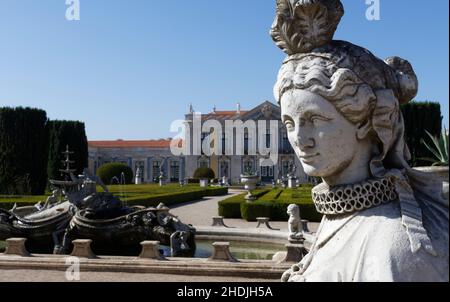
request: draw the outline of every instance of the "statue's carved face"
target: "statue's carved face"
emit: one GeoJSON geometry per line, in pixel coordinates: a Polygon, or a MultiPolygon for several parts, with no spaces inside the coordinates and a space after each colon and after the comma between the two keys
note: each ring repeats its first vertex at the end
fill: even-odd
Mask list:
{"type": "Polygon", "coordinates": [[[351,123],[328,101],[324,98],[320,96],[307,91],[297,89],[286,92],[281,99],[281,104],[282,120],[287,128],[289,140],[301,162],[306,174],[315,177],[331,177],[340,173],[348,167],[354,158],[359,144],[357,137],[357,127],[351,123]]]}

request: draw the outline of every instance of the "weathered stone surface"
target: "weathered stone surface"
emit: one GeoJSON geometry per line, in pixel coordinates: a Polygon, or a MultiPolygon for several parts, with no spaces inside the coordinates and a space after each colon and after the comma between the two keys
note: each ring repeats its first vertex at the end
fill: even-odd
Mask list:
{"type": "Polygon", "coordinates": [[[306,253],[306,252],[305,248],[303,244],[286,244],[285,247],[286,247],[286,251],[284,252],[280,252],[275,255],[274,254],[273,261],[274,261],[278,263],[297,263],[301,261],[306,253]]]}
{"type": "Polygon", "coordinates": [[[4,254],[7,255],[16,255],[24,257],[29,257],[30,255],[25,246],[25,243],[27,239],[23,238],[11,238],[6,240],[6,249],[4,254]]]}
{"type": "MultiPolygon", "coordinates": [[[[237,262],[213,261],[205,261],[205,259],[195,258],[179,258],[176,260],[170,259],[167,261],[140,261],[133,257],[98,256],[98,258],[85,260],[80,268],[82,272],[94,272],[123,273],[144,274],[155,274],[157,279],[157,274],[170,274],[175,275],[212,277],[217,276],[256,278],[267,278],[273,280],[277,280],[290,265],[286,263],[277,264],[272,261],[248,261],[244,260],[237,262]]],[[[18,257],[14,255],[4,255],[0,257],[0,276],[3,270],[23,270],[27,269],[44,274],[48,271],[59,271],[59,273],[64,279],[64,273],[60,273],[67,270],[66,260],[67,256],[53,255],[36,255],[36,257],[18,257]]],[[[85,281],[84,275],[81,273],[81,281],[85,281]]],[[[214,280],[207,278],[203,280],[214,280]]]]}
{"type": "Polygon", "coordinates": [[[73,248],[73,252],[72,250],[71,256],[85,258],[94,258],[98,257],[92,252],[91,247],[92,240],[88,239],[80,239],[72,241],[74,247],[73,248]]]}
{"type": "Polygon", "coordinates": [[[307,233],[311,233],[311,231],[309,229],[308,225],[309,221],[307,220],[302,219],[301,221],[303,232],[307,233]]]}
{"type": "Polygon", "coordinates": [[[227,227],[224,222],[224,217],[222,216],[216,216],[212,217],[213,222],[212,225],[212,226],[219,227],[227,227]]]}
{"type": "Polygon", "coordinates": [[[340,0],[277,0],[277,15],[271,34],[279,47],[289,54],[282,66],[274,90],[275,96],[281,107],[281,115],[288,131],[289,140],[307,175],[322,178],[323,183],[313,189],[313,200],[318,212],[324,216],[308,260],[285,273],[283,281],[391,281],[408,282],[449,280],[448,203],[442,197],[442,183],[408,166],[409,153],[405,141],[405,128],[400,106],[411,101],[418,92],[418,79],[410,63],[398,57],[381,60],[365,49],[345,41],[333,41],[332,37],[343,13],[340,0]],[[396,263],[395,269],[389,264],[396,263]]]}
{"type": "Polygon", "coordinates": [[[230,251],[230,243],[228,242],[217,242],[213,243],[213,248],[214,248],[212,256],[208,259],[211,260],[222,261],[237,262],[238,260],[233,257],[230,251]]]}
{"type": "Polygon", "coordinates": [[[142,250],[140,255],[139,256],[140,259],[148,259],[161,260],[165,260],[165,259],[161,254],[159,250],[160,241],[145,241],[141,243],[142,246],[142,250]]]}
{"type": "Polygon", "coordinates": [[[271,230],[275,230],[270,224],[270,218],[266,217],[257,217],[256,219],[258,223],[256,227],[256,228],[260,228],[261,226],[265,226],[267,228],[271,230]]]}

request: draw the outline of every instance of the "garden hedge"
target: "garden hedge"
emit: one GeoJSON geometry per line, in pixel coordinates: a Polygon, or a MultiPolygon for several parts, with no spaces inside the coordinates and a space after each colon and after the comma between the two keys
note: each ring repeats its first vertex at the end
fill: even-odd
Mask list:
{"type": "Polygon", "coordinates": [[[242,218],[248,221],[255,221],[257,217],[268,217],[274,221],[288,221],[287,208],[290,204],[296,204],[300,207],[301,217],[304,219],[314,222],[320,222],[323,216],[317,212],[311,198],[311,186],[306,186],[301,188],[293,190],[291,189],[275,189],[262,192],[256,201],[251,203],[247,203],[244,198],[246,194],[235,196],[225,200],[219,203],[219,215],[228,218],[242,218]]]}
{"type": "Polygon", "coordinates": [[[133,172],[131,168],[127,165],[122,163],[108,163],[99,167],[97,171],[97,174],[105,185],[112,185],[111,180],[115,177],[120,180],[121,180],[121,174],[124,173],[125,179],[125,184],[131,184],[133,181],[133,172]]]}
{"type": "Polygon", "coordinates": [[[215,178],[215,174],[213,170],[210,168],[205,167],[201,167],[196,170],[195,170],[193,178],[196,179],[213,179],[215,178]]]}
{"type": "MultiPolygon", "coordinates": [[[[198,200],[206,196],[219,196],[228,194],[228,188],[221,188],[211,188],[203,189],[199,188],[198,190],[187,192],[181,192],[153,195],[147,194],[149,195],[143,194],[133,197],[124,198],[122,203],[132,206],[137,206],[137,205],[149,207],[156,206],[160,203],[163,203],[168,206],[176,205],[182,203],[198,200]]],[[[45,201],[45,196],[23,196],[25,197],[17,196],[0,196],[0,209],[10,210],[16,202],[18,207],[31,206],[35,205],[39,201],[45,201]],[[20,201],[20,198],[34,200],[24,202],[20,201]],[[3,203],[2,199],[8,199],[3,203]]]]}
{"type": "Polygon", "coordinates": [[[0,194],[40,195],[44,193],[47,185],[48,137],[47,126],[47,116],[45,111],[38,109],[17,107],[19,108],[13,108],[5,107],[0,109],[0,194]]]}
{"type": "MultiPolygon", "coordinates": [[[[248,194],[246,193],[234,196],[222,201],[218,205],[218,209],[219,215],[228,218],[242,218],[241,211],[241,204],[246,203],[245,196],[248,194]]],[[[271,191],[268,189],[262,189],[256,190],[252,193],[258,198],[260,198],[266,194],[271,191]]]]}

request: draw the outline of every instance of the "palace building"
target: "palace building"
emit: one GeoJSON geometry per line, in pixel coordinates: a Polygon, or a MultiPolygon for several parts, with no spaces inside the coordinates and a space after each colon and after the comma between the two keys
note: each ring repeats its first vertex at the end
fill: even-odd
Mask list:
{"type": "MultiPolygon", "coordinates": [[[[200,167],[209,167],[215,172],[216,178],[226,177],[232,183],[239,183],[241,174],[248,171],[257,172],[265,183],[270,183],[279,179],[294,171],[300,182],[307,182],[308,180],[288,140],[287,131],[281,120],[280,107],[267,101],[248,111],[241,110],[239,103],[234,111],[219,111],[215,109],[210,113],[198,116],[201,125],[209,121],[215,121],[214,123],[223,127],[221,142],[222,152],[208,156],[202,152],[198,154],[193,154],[194,135],[188,136],[190,150],[189,154],[175,155],[171,152],[171,139],[140,141],[129,141],[125,140],[107,141],[89,141],[89,168],[92,174],[103,164],[113,162],[121,162],[130,166],[135,174],[138,168],[142,170],[143,183],[155,182],[162,171],[167,180],[178,182],[187,178],[192,178],[196,169],[200,167]],[[242,121],[245,125],[254,121],[256,125],[266,124],[265,133],[255,133],[244,128],[243,133],[240,137],[243,152],[236,152],[236,140],[239,136],[234,132],[226,132],[226,120],[229,123],[242,121]],[[268,157],[251,151],[262,145],[267,148],[277,149],[275,162],[267,161],[268,157]],[[276,137],[271,131],[269,124],[278,123],[276,137]],[[278,147],[270,145],[278,137],[278,147]],[[265,159],[264,165],[259,164],[265,159]],[[235,149],[230,152],[230,147],[235,149]]],[[[190,135],[194,130],[194,111],[191,105],[185,119],[190,128],[190,135]]],[[[209,132],[202,132],[200,136],[201,142],[209,138],[209,132]]],[[[257,127],[256,132],[262,131],[257,127]]]]}

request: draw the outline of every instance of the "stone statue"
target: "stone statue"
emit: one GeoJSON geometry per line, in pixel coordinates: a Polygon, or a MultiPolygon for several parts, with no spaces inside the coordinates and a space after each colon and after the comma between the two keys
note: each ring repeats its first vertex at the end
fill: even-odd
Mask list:
{"type": "Polygon", "coordinates": [[[174,257],[180,257],[185,255],[186,254],[185,250],[186,251],[190,250],[189,246],[187,242],[188,238],[188,233],[184,231],[177,231],[172,234],[170,238],[171,250],[171,256],[174,257]]]}
{"type": "Polygon", "coordinates": [[[141,166],[139,166],[136,168],[135,183],[136,184],[142,184],[143,172],[143,170],[141,166]]]}
{"type": "Polygon", "coordinates": [[[277,45],[288,54],[281,68],[274,91],[281,108],[283,122],[287,127],[289,139],[307,175],[322,178],[324,182],[314,188],[312,194],[317,211],[324,215],[315,240],[308,255],[297,265],[283,275],[283,281],[449,281],[449,217],[448,202],[442,198],[442,184],[413,169],[406,163],[410,156],[404,137],[405,129],[400,107],[413,99],[418,92],[418,80],[410,63],[398,57],[381,60],[367,50],[348,42],[331,40],[345,10],[339,0],[277,0],[277,13],[271,34],[277,45]]]}
{"type": "Polygon", "coordinates": [[[288,174],[288,178],[292,178],[295,177],[297,168],[295,165],[296,164],[292,161],[289,162],[288,174]]]}
{"type": "Polygon", "coordinates": [[[62,193],[60,189],[56,189],[52,191],[52,195],[48,197],[45,203],[44,204],[43,209],[47,209],[50,208],[58,203],[59,203],[59,199],[62,193]]]}
{"type": "Polygon", "coordinates": [[[303,239],[303,232],[301,219],[300,214],[300,210],[298,206],[299,205],[292,204],[290,205],[289,205],[287,209],[287,213],[289,216],[288,224],[289,232],[289,236],[288,240],[292,243],[298,243],[302,241],[303,239]]]}

